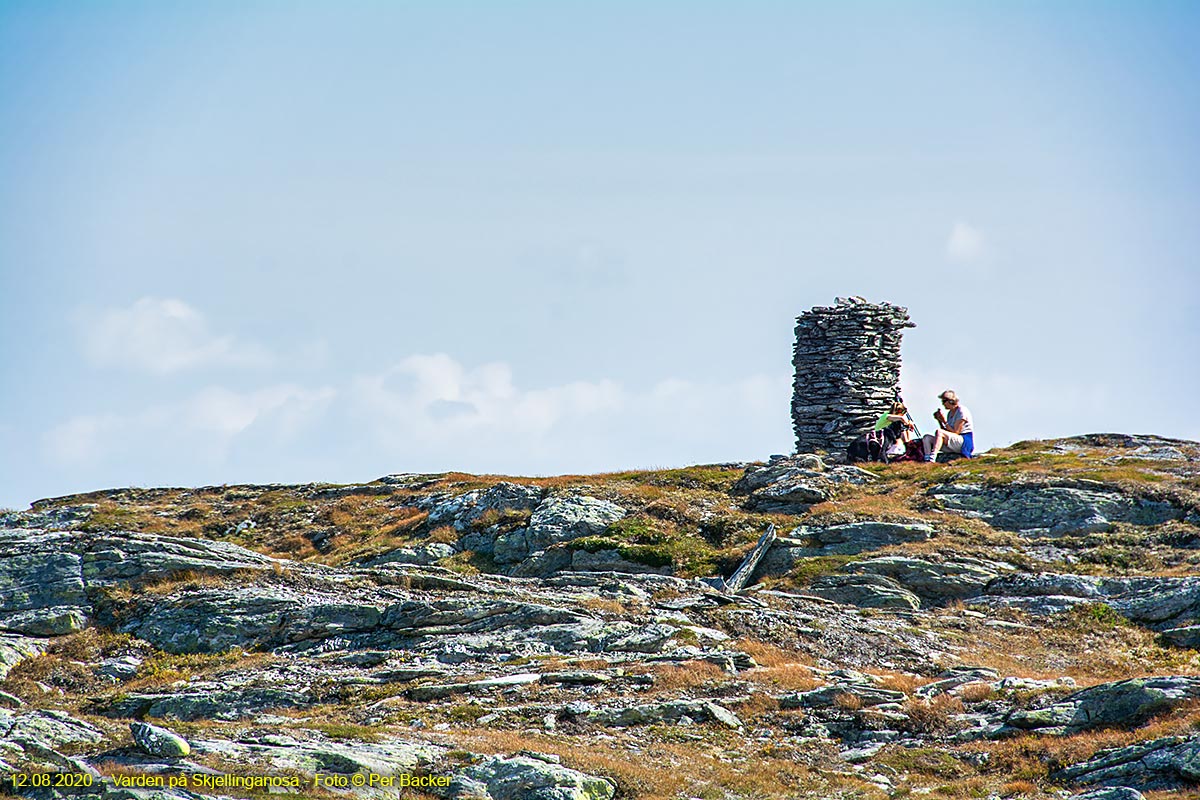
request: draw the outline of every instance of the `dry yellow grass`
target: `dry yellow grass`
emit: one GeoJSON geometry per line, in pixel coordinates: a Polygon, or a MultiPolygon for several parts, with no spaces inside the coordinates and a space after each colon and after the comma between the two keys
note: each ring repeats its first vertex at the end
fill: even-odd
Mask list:
{"type": "Polygon", "coordinates": [[[989,683],[983,682],[975,682],[964,685],[960,688],[957,693],[964,703],[977,703],[992,699],[995,695],[995,692],[989,683]]]}
{"type": "Polygon", "coordinates": [[[437,543],[454,544],[458,539],[458,533],[452,526],[444,525],[431,530],[428,535],[428,541],[437,543]]]}
{"type": "Polygon", "coordinates": [[[902,692],[906,694],[912,694],[914,690],[923,685],[930,682],[930,679],[909,673],[893,672],[875,673],[879,681],[879,686],[889,690],[902,692]]]}
{"type": "Polygon", "coordinates": [[[645,673],[653,676],[654,680],[653,688],[656,694],[677,694],[684,691],[700,688],[708,688],[728,680],[729,676],[719,666],[703,661],[691,661],[679,666],[660,666],[652,668],[645,673]]]}
{"type": "Polygon", "coordinates": [[[558,755],[568,767],[613,779],[618,785],[618,797],[624,800],[676,800],[681,797],[724,798],[728,797],[779,798],[822,800],[843,791],[862,800],[882,800],[886,793],[842,771],[817,770],[799,763],[794,752],[773,746],[757,748],[735,735],[728,735],[719,743],[710,741],[685,744],[669,742],[648,743],[624,732],[602,739],[592,739],[583,748],[575,741],[554,735],[506,731],[455,731],[455,739],[465,748],[482,752],[506,754],[527,750],[558,755]]]}
{"type": "Polygon", "coordinates": [[[807,691],[816,688],[823,684],[806,665],[795,663],[781,663],[774,666],[760,667],[739,673],[738,677],[750,683],[785,691],[807,691]]]}
{"type": "Polygon", "coordinates": [[[1154,632],[1133,625],[1098,623],[1090,630],[1072,615],[1056,615],[1049,618],[1029,618],[1015,612],[1010,615],[1029,625],[1029,630],[997,629],[980,626],[963,635],[964,647],[958,654],[961,661],[994,668],[1003,675],[1041,679],[1069,676],[1082,686],[1125,678],[1162,674],[1200,674],[1200,655],[1196,651],[1161,647],[1154,632]]]}
{"type": "Polygon", "coordinates": [[[757,664],[763,667],[776,667],[796,665],[814,666],[814,661],[810,655],[796,650],[786,650],[770,643],[742,637],[735,640],[732,647],[751,656],[757,664]]]}

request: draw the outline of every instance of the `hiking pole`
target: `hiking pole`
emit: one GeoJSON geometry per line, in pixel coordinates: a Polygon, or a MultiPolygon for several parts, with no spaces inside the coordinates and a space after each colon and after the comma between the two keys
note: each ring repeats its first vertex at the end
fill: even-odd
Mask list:
{"type": "Polygon", "coordinates": [[[905,416],[913,425],[914,433],[915,437],[920,438],[922,435],[914,419],[908,410],[907,405],[903,400],[901,393],[898,389],[895,393],[895,401],[905,407],[905,416]]]}

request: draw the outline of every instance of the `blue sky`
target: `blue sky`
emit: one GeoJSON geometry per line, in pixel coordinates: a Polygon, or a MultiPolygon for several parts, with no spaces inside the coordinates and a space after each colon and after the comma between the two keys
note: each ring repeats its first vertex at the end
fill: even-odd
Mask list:
{"type": "Polygon", "coordinates": [[[446,470],[541,474],[751,459],[791,450],[789,361],[795,315],[851,293],[907,306],[918,326],[906,334],[904,383],[911,404],[925,419],[942,387],[955,388],[975,413],[981,446],[1096,431],[1148,432],[1200,440],[1200,268],[1200,7],[1187,3],[144,3],[4,2],[0,19],[0,506],[104,486],[370,479],[389,472],[446,470]]]}

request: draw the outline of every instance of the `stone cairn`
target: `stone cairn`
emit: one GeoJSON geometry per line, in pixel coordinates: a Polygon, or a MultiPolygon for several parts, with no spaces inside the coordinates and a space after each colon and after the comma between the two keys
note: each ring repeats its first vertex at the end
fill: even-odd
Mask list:
{"type": "Polygon", "coordinates": [[[797,318],[793,363],[795,369],[791,410],[798,454],[825,451],[832,454],[844,454],[849,444],[858,436],[872,429],[880,414],[888,411],[899,389],[900,355],[903,328],[914,327],[905,308],[889,304],[873,304],[859,298],[837,298],[835,306],[814,308],[797,318]]]}

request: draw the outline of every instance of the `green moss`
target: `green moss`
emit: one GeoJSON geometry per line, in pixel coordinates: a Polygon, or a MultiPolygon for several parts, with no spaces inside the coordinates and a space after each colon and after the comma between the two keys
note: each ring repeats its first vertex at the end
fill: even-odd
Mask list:
{"type": "Polygon", "coordinates": [[[497,573],[499,569],[492,558],[488,555],[469,550],[465,550],[439,561],[438,565],[465,575],[473,575],[483,573],[497,573]]]}
{"type": "Polygon", "coordinates": [[[381,738],[378,731],[369,727],[347,723],[325,723],[312,726],[331,739],[338,741],[378,742],[381,738]]]}
{"type": "Polygon", "coordinates": [[[110,503],[103,503],[94,509],[87,521],[80,525],[80,529],[88,531],[141,530],[142,526],[141,515],[133,509],[110,503]]]}
{"type": "Polygon", "coordinates": [[[527,509],[515,509],[506,508],[502,509],[490,509],[471,523],[471,528],[476,531],[496,525],[500,526],[502,531],[507,531],[528,525],[533,511],[527,509]]]}
{"type": "Polygon", "coordinates": [[[1069,628],[1085,632],[1102,631],[1111,631],[1118,628],[1131,626],[1130,622],[1122,615],[1106,603],[1090,603],[1077,605],[1070,609],[1055,615],[1056,621],[1069,628]]]}
{"type": "Polygon", "coordinates": [[[606,477],[662,488],[705,489],[724,492],[728,492],[744,473],[744,469],[714,465],[698,465],[676,469],[645,471],[635,471],[616,473],[606,477]]]}
{"type": "Polygon", "coordinates": [[[444,712],[448,721],[458,723],[475,723],[482,717],[489,713],[488,708],[477,704],[462,704],[450,707],[444,712]]]}
{"type": "Polygon", "coordinates": [[[627,544],[617,539],[605,536],[596,536],[571,541],[571,548],[578,550],[584,550],[590,553],[594,553],[609,550],[615,550],[625,560],[653,567],[659,567],[668,566],[674,563],[672,550],[664,545],[647,545],[627,544]]]}
{"type": "Polygon", "coordinates": [[[818,577],[836,572],[843,566],[860,557],[851,555],[830,555],[800,559],[788,573],[788,577],[795,585],[802,586],[809,584],[818,577]]]}
{"type": "Polygon", "coordinates": [[[890,750],[878,757],[875,761],[889,766],[901,772],[910,772],[945,779],[955,779],[968,777],[975,774],[975,770],[943,750],[930,747],[918,747],[916,748],[898,748],[890,750]]]}

